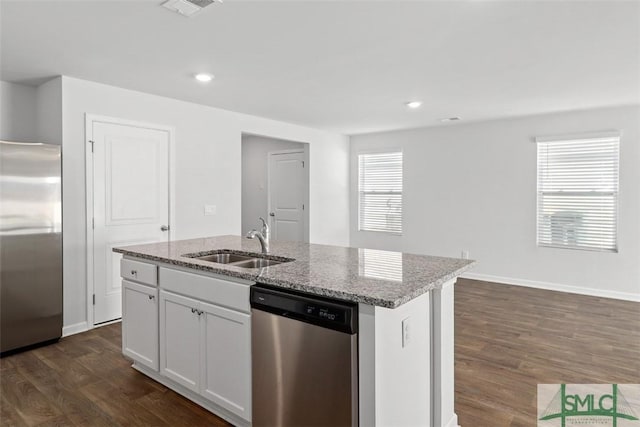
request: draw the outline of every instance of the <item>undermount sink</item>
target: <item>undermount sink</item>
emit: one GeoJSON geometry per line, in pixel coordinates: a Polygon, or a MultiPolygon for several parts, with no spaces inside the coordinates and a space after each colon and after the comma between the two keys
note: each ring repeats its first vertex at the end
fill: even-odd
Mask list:
{"type": "Polygon", "coordinates": [[[185,254],[184,257],[186,257],[214,263],[230,265],[242,268],[261,268],[268,267],[288,262],[294,261],[294,259],[261,254],[247,253],[238,253],[237,251],[223,250],[217,250],[206,253],[185,254]]]}
{"type": "Polygon", "coordinates": [[[288,261],[281,261],[269,259],[261,258],[253,258],[248,260],[240,262],[233,264],[233,265],[244,268],[262,268],[280,264],[284,262],[290,262],[288,261]]]}
{"type": "Polygon", "coordinates": [[[216,254],[194,257],[194,258],[199,260],[218,263],[222,264],[226,264],[235,263],[235,262],[252,260],[254,258],[250,256],[240,255],[233,253],[216,253],[216,254]]]}

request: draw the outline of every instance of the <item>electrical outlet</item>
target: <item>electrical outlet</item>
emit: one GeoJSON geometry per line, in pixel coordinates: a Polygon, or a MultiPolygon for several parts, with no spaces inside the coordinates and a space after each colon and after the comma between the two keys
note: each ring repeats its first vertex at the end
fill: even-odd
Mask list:
{"type": "Polygon", "coordinates": [[[469,259],[469,250],[465,249],[463,249],[461,255],[462,259],[469,259]]]}
{"type": "Polygon", "coordinates": [[[402,348],[404,348],[408,346],[410,342],[411,335],[410,326],[410,317],[408,317],[403,320],[402,321],[402,348]]]}
{"type": "Polygon", "coordinates": [[[217,210],[216,205],[204,205],[204,215],[206,216],[210,216],[215,215],[217,210]]]}

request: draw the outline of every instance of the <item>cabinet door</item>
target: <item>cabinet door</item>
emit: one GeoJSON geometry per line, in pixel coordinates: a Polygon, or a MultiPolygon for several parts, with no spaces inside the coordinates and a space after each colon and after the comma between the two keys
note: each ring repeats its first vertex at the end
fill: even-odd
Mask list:
{"type": "Polygon", "coordinates": [[[201,320],[202,332],[202,377],[201,394],[212,401],[247,420],[251,421],[251,355],[250,316],[246,314],[205,303],[201,303],[200,307],[204,313],[201,320]]]}
{"type": "Polygon", "coordinates": [[[122,317],[122,348],[123,354],[148,367],[157,371],[159,367],[158,358],[158,320],[157,289],[123,280],[122,306],[123,310],[122,317]]]}
{"type": "Polygon", "coordinates": [[[180,384],[194,391],[199,392],[200,362],[200,317],[199,304],[196,300],[160,290],[160,370],[162,374],[180,384]]]}

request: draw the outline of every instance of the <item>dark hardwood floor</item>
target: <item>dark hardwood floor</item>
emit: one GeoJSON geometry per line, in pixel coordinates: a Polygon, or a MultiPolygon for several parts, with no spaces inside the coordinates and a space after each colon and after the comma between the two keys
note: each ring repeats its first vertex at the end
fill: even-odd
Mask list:
{"type": "MultiPolygon", "coordinates": [[[[456,288],[456,410],[462,427],[536,426],[536,387],[538,383],[640,383],[640,304],[461,279],[456,288]]],[[[130,362],[121,355],[119,323],[62,339],[59,343],[0,359],[0,425],[8,426],[224,426],[228,424],[184,398],[130,368],[130,362]]]]}
{"type": "Polygon", "coordinates": [[[55,344],[6,357],[0,359],[1,402],[0,421],[1,426],[227,426],[228,424],[197,405],[132,369],[130,362],[121,355],[121,326],[117,323],[65,338],[55,344]]]}
{"type": "Polygon", "coordinates": [[[601,383],[640,383],[640,303],[630,302],[468,280],[460,280],[456,286],[455,310],[456,368],[456,410],[462,427],[487,426],[536,426],[537,384],[576,383],[580,384],[601,383]]]}

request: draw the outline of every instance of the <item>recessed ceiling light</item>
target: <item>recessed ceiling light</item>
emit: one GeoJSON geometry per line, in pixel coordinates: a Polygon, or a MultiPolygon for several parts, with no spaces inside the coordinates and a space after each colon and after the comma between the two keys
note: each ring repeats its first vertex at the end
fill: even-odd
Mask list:
{"type": "Polygon", "coordinates": [[[422,102],[420,101],[410,101],[412,102],[407,102],[405,105],[409,108],[414,109],[419,108],[422,104],[422,102]]]}
{"type": "Polygon", "coordinates": [[[460,121],[461,119],[460,117],[456,116],[454,117],[443,118],[439,119],[442,123],[443,122],[460,121]]]}
{"type": "Polygon", "coordinates": [[[199,73],[195,75],[195,79],[201,82],[210,82],[214,77],[213,75],[205,73],[199,73]]]}

